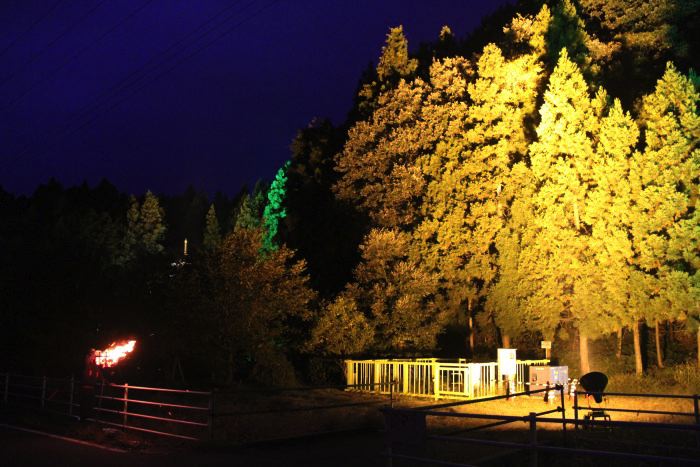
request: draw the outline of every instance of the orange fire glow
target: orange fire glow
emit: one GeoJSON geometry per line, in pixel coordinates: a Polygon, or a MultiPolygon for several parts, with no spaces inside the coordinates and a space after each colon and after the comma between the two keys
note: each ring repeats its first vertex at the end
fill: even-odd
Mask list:
{"type": "Polygon", "coordinates": [[[133,351],[136,341],[134,340],[127,341],[113,342],[107,349],[95,351],[95,362],[97,366],[106,368],[115,366],[119,361],[126,357],[129,353],[133,351]]]}

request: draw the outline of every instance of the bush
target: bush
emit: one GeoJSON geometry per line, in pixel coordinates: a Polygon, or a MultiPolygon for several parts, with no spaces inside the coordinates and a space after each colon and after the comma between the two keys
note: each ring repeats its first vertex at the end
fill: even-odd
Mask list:
{"type": "Polygon", "coordinates": [[[696,394],[700,394],[700,371],[694,362],[687,362],[674,366],[672,369],[673,378],[678,384],[686,389],[690,392],[696,394]]]}

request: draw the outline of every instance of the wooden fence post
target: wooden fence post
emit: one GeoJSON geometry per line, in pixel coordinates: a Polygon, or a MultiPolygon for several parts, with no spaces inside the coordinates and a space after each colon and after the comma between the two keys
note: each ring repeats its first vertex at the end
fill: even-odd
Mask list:
{"type": "Polygon", "coordinates": [[[562,416],[562,429],[564,441],[565,446],[566,444],[566,425],[565,400],[565,396],[564,385],[559,385],[560,395],[561,408],[562,416]]]}
{"type": "MultiPolygon", "coordinates": [[[[695,423],[700,426],[700,395],[696,394],[695,396],[694,394],[694,407],[695,423]]],[[[700,447],[700,431],[698,431],[697,433],[696,431],[696,436],[697,446],[700,447]]]]}
{"type": "Polygon", "coordinates": [[[46,376],[43,376],[42,379],[42,383],[41,402],[41,407],[42,409],[45,408],[46,387],[46,380],[47,382],[46,376]]]}
{"type": "Polygon", "coordinates": [[[5,374],[4,394],[4,403],[6,404],[8,403],[9,389],[10,374],[9,372],[5,374]]]}
{"type": "Polygon", "coordinates": [[[209,396],[208,421],[208,432],[209,440],[212,441],[213,439],[213,431],[214,415],[213,417],[214,411],[214,397],[215,393],[212,389],[209,396]]]}
{"type": "Polygon", "coordinates": [[[529,417],[530,447],[531,445],[531,467],[538,467],[537,437],[536,420],[536,412],[530,412],[529,417]]]}
{"type": "Polygon", "coordinates": [[[575,430],[579,430],[578,413],[578,393],[575,389],[574,394],[574,415],[575,420],[574,424],[575,430]]]}
{"type": "Polygon", "coordinates": [[[123,427],[126,428],[127,426],[128,400],[128,383],[125,383],[124,387],[123,414],[123,427]]]}
{"type": "Polygon", "coordinates": [[[74,376],[72,375],[70,380],[69,393],[69,417],[73,417],[73,412],[74,392],[74,376]]]}

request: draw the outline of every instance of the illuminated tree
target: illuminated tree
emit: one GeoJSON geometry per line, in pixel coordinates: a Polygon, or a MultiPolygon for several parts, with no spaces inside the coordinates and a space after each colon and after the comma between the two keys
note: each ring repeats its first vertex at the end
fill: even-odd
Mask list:
{"type": "Polygon", "coordinates": [[[418,79],[411,83],[401,81],[396,89],[379,95],[376,109],[369,120],[356,123],[348,132],[348,139],[342,151],[336,158],[336,170],[342,175],[334,188],[339,199],[346,200],[368,214],[377,225],[390,227],[409,224],[415,221],[424,183],[420,170],[414,163],[419,154],[425,150],[426,143],[419,126],[422,116],[423,104],[430,89],[422,80],[418,79]]]}
{"type": "MultiPolygon", "coordinates": [[[[461,74],[462,81],[450,80],[449,84],[463,93],[462,102],[457,98],[450,101],[452,108],[449,130],[437,146],[435,152],[422,159],[424,171],[430,180],[422,208],[423,221],[416,231],[416,237],[422,242],[420,256],[427,269],[439,275],[451,304],[466,308],[470,324],[473,304],[488,288],[496,273],[495,256],[492,251],[497,233],[503,226],[504,217],[510,200],[503,196],[503,187],[509,184],[510,169],[514,162],[522,158],[527,150],[526,121],[535,110],[536,90],[540,68],[535,57],[530,54],[510,61],[505,59],[497,46],[489,45],[484,50],[477,64],[476,77],[468,85],[461,74]]],[[[436,89],[443,85],[434,72],[432,81],[436,89]]],[[[470,342],[473,352],[473,326],[469,326],[472,336],[470,342]]]]}
{"type": "Polygon", "coordinates": [[[241,203],[236,216],[236,220],[234,230],[242,228],[253,229],[260,227],[262,224],[262,217],[264,208],[266,204],[267,194],[267,187],[262,181],[258,181],[254,187],[252,195],[245,194],[241,200],[241,203]]]}
{"type": "Polygon", "coordinates": [[[651,321],[666,319],[678,319],[698,313],[693,301],[697,294],[697,272],[700,267],[700,216],[698,208],[700,169],[700,149],[696,146],[700,135],[700,118],[697,107],[700,96],[692,81],[679,72],[669,63],[663,76],[658,80],[655,91],[643,98],[640,117],[644,133],[644,150],[635,154],[631,169],[632,196],[636,201],[632,223],[635,259],[635,287],[633,294],[634,303],[639,310],[651,310],[648,314],[640,314],[639,318],[651,321]]]}
{"type": "MultiPolygon", "coordinates": [[[[548,316],[544,321],[553,324],[556,317],[577,327],[579,331],[581,368],[582,373],[590,371],[588,352],[588,338],[612,331],[615,321],[611,319],[609,307],[595,308],[591,305],[600,300],[597,289],[598,279],[590,236],[589,196],[598,183],[591,156],[595,150],[594,136],[599,132],[601,116],[607,104],[605,92],[599,92],[593,100],[589,96],[588,87],[578,66],[569,59],[567,51],[563,49],[556,67],[552,73],[540,112],[541,120],[537,130],[538,140],[530,145],[531,165],[537,188],[533,197],[533,220],[521,256],[521,266],[535,286],[527,301],[528,312],[537,312],[548,316]]],[[[552,336],[555,329],[541,329],[544,335],[552,336]]]]}
{"type": "Polygon", "coordinates": [[[282,168],[279,169],[274,180],[271,185],[267,195],[268,201],[264,209],[263,214],[264,235],[262,245],[262,252],[268,252],[278,249],[278,239],[276,238],[278,234],[280,221],[285,218],[287,213],[284,204],[287,188],[286,189],[287,177],[286,173],[291,163],[287,161],[282,168]]]}
{"type": "Polygon", "coordinates": [[[418,60],[409,58],[408,49],[408,42],[404,34],[402,26],[390,28],[376,68],[376,79],[363,85],[358,94],[358,106],[361,114],[370,115],[375,108],[379,95],[396,87],[401,80],[409,80],[413,77],[418,65],[418,60]]]}
{"type": "Polygon", "coordinates": [[[134,196],[130,196],[130,204],[127,213],[127,224],[125,233],[114,263],[123,266],[132,262],[142,254],[151,255],[160,253],[165,249],[161,243],[166,231],[164,220],[164,211],[160,206],[158,198],[148,190],[141,205],[134,196]]]}
{"type": "Polygon", "coordinates": [[[528,15],[524,16],[517,14],[508,25],[503,28],[507,39],[506,44],[521,53],[530,54],[535,54],[539,59],[544,58],[547,52],[546,34],[550,26],[552,16],[549,7],[545,4],[541,8],[537,15],[528,15]]]}
{"type": "Polygon", "coordinates": [[[221,237],[221,231],[218,220],[214,204],[211,204],[207,214],[204,234],[203,239],[203,245],[206,251],[215,251],[220,247],[222,238],[221,237]]]}
{"type": "Polygon", "coordinates": [[[308,345],[310,349],[318,350],[332,355],[347,356],[360,353],[371,347],[375,340],[374,330],[368,319],[358,308],[354,299],[341,293],[334,301],[325,306],[319,319],[314,328],[308,345]]]}
{"type": "Polygon", "coordinates": [[[273,377],[275,367],[287,361],[284,353],[302,345],[301,340],[293,341],[295,322],[307,322],[312,318],[310,304],[315,298],[315,292],[309,287],[304,262],[294,260],[292,251],[283,246],[264,255],[259,254],[262,244],[262,233],[260,229],[240,228],[224,239],[221,249],[221,256],[216,275],[217,285],[216,300],[217,304],[220,342],[227,358],[225,367],[229,381],[247,358],[254,359],[254,373],[258,378],[273,377]]]}
{"type": "Polygon", "coordinates": [[[349,285],[345,292],[346,296],[354,300],[358,308],[367,318],[374,330],[375,339],[373,346],[374,350],[400,352],[434,349],[437,336],[445,323],[444,316],[435,306],[436,277],[422,270],[408,256],[410,235],[393,230],[382,230],[371,230],[360,247],[362,260],[355,270],[355,282],[349,285]]]}

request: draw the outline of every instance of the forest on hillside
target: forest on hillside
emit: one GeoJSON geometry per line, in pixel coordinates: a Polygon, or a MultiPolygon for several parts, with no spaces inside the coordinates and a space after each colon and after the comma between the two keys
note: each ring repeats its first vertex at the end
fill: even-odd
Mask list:
{"type": "Polygon", "coordinates": [[[290,143],[291,159],[266,181],[232,198],[222,194],[211,197],[192,188],[178,196],[126,195],[107,182],[67,188],[52,180],[27,197],[0,191],[0,365],[8,369],[60,374],[79,372],[87,349],[133,335],[142,345],[135,371],[145,379],[231,382],[249,380],[271,384],[324,379],[330,360],[348,356],[442,356],[480,358],[503,346],[534,352],[543,338],[574,353],[581,373],[601,367],[606,359],[629,357],[627,369],[641,374],[649,364],[700,359],[700,83],[699,70],[700,0],[523,0],[497,11],[466,37],[444,26],[433,43],[409,47],[410,31],[392,26],[376,65],[362,72],[354,104],[342,125],[316,118],[290,143]]]}

